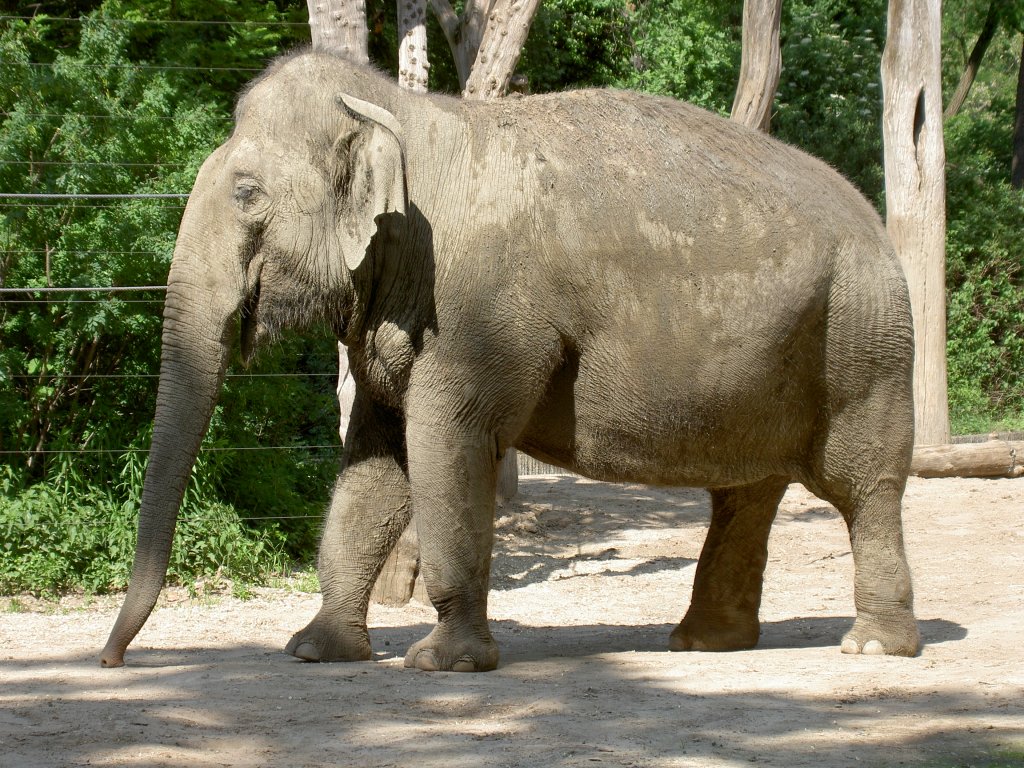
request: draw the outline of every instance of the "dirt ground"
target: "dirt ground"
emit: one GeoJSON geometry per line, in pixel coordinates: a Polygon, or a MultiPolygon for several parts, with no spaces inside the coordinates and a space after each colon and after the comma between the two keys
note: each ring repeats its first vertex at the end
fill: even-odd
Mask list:
{"type": "Polygon", "coordinates": [[[172,594],[129,649],[127,668],[103,671],[96,662],[120,599],[96,601],[91,607],[8,612],[0,616],[0,766],[384,766],[465,767],[672,766],[1023,766],[1024,757],[1024,527],[1021,522],[1024,480],[912,480],[906,497],[905,528],[925,649],[916,659],[844,656],[837,651],[841,635],[852,622],[852,564],[845,528],[835,511],[795,485],[786,497],[772,535],[758,649],[726,654],[667,653],[668,634],[684,612],[709,513],[704,492],[609,485],[562,477],[522,479],[520,497],[503,511],[496,548],[490,613],[503,656],[499,671],[480,675],[404,671],[401,658],[407,646],[427,632],[434,614],[419,602],[401,609],[375,606],[370,613],[376,663],[305,665],[280,653],[289,636],[316,613],[319,597],[287,589],[263,590],[248,602],[226,597],[193,601],[172,594]]]}

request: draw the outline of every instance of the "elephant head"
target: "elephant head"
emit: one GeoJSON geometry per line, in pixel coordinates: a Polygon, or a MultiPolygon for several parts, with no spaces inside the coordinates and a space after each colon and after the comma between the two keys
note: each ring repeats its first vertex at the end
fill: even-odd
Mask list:
{"type": "Polygon", "coordinates": [[[179,506],[216,402],[239,326],[242,356],[247,362],[261,343],[269,341],[283,328],[327,322],[344,329],[356,300],[351,274],[363,261],[383,214],[407,211],[404,140],[397,120],[387,110],[346,95],[324,96],[324,85],[294,76],[259,79],[239,101],[234,133],[202,164],[182,220],[172,260],[165,301],[160,375],[153,437],[141,504],[136,552],[128,593],[101,657],[103,667],[122,666],[125,649],[148,618],[164,582],[179,506]]]}

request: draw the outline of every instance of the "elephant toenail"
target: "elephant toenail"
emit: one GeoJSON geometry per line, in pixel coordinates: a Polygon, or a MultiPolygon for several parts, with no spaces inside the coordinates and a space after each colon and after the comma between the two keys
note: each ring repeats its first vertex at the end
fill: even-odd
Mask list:
{"type": "Polygon", "coordinates": [[[293,652],[294,656],[308,662],[319,662],[321,657],[319,650],[316,646],[308,642],[303,642],[298,645],[293,652]]]}
{"type": "Polygon", "coordinates": [[[475,672],[477,668],[475,661],[470,656],[464,656],[456,661],[452,668],[452,671],[457,672],[475,672]]]}
{"type": "Polygon", "coordinates": [[[425,671],[437,671],[439,666],[432,650],[425,649],[416,654],[415,663],[416,668],[425,671]]]}
{"type": "Polygon", "coordinates": [[[884,655],[885,651],[884,647],[880,641],[876,640],[870,640],[863,646],[862,653],[866,655],[884,655]]]}
{"type": "Polygon", "coordinates": [[[847,638],[842,641],[841,648],[841,652],[844,654],[858,654],[861,652],[859,644],[854,639],[847,638]]]}

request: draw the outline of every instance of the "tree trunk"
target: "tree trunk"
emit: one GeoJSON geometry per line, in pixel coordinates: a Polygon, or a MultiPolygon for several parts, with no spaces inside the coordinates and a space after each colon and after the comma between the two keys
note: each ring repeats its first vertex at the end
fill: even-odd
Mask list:
{"type": "MultiPolygon", "coordinates": [[[[473,6],[473,16],[465,16],[465,30],[461,42],[464,47],[462,57],[473,62],[463,84],[463,99],[480,100],[503,97],[508,93],[511,80],[531,25],[541,0],[489,0],[489,13],[481,14],[482,4],[473,6]]],[[[514,498],[518,492],[518,466],[517,451],[508,449],[498,470],[497,497],[499,504],[514,498]]]]}
{"type": "MultiPolygon", "coordinates": [[[[451,47],[465,98],[479,99],[505,95],[540,0],[468,0],[461,18],[456,15],[448,0],[431,0],[431,4],[451,47]]],[[[307,0],[314,48],[331,50],[348,59],[364,63],[368,62],[365,0],[307,0]]],[[[429,64],[427,51],[425,0],[397,0],[399,40],[399,84],[417,92],[427,92],[429,64]]],[[[388,604],[405,604],[417,591],[418,543],[413,522],[385,564],[371,599],[388,604]]],[[[517,451],[508,449],[499,470],[497,494],[499,503],[510,499],[518,492],[517,451]]],[[[345,435],[350,407],[351,377],[347,377],[347,356],[343,346],[339,345],[339,379],[338,392],[341,415],[340,431],[345,435]]]]}
{"type": "Polygon", "coordinates": [[[490,10],[495,0],[467,0],[461,17],[456,14],[448,0],[429,0],[432,7],[451,49],[456,67],[460,88],[464,89],[481,44],[490,10]]]}
{"type": "Polygon", "coordinates": [[[1016,105],[1013,138],[1013,153],[1011,165],[1011,185],[1016,189],[1024,189],[1024,46],[1022,46],[1021,58],[1019,67],[1016,96],[1016,105]]]}
{"type": "Polygon", "coordinates": [[[503,96],[508,93],[511,78],[520,57],[535,14],[540,4],[540,0],[496,0],[489,15],[483,37],[463,90],[463,98],[481,100],[503,96]]]}
{"type": "Polygon", "coordinates": [[[498,468],[497,487],[496,495],[499,506],[513,498],[518,494],[518,462],[516,449],[508,449],[501,463],[498,468]]]}
{"type": "MultiPolygon", "coordinates": [[[[448,0],[430,0],[431,6],[445,35],[453,54],[464,98],[478,100],[501,97],[508,93],[510,83],[533,19],[540,4],[540,0],[467,0],[461,17],[456,14],[448,0]]],[[[497,493],[499,503],[513,498],[518,492],[518,460],[516,450],[509,449],[499,469],[497,493]]]]}
{"type": "Polygon", "coordinates": [[[963,105],[977,75],[983,57],[999,25],[999,15],[997,11],[998,0],[991,0],[982,30],[977,41],[968,58],[965,69],[944,113],[943,118],[948,119],[956,115],[963,105]]]}
{"type": "MultiPolygon", "coordinates": [[[[368,35],[365,12],[365,0],[307,0],[312,46],[315,50],[325,50],[360,64],[369,63],[368,52],[368,35]]],[[[339,367],[337,390],[340,411],[339,428],[340,438],[344,440],[347,430],[354,393],[354,382],[349,374],[346,347],[338,343],[339,367]]]]}
{"type": "Polygon", "coordinates": [[[504,96],[508,93],[511,78],[519,59],[533,19],[540,4],[540,0],[468,0],[461,18],[456,14],[448,0],[429,0],[452,50],[464,98],[478,100],[504,96]]]}
{"type": "Polygon", "coordinates": [[[368,63],[368,36],[365,11],[365,0],[307,0],[312,43],[314,49],[329,51],[349,60],[363,64],[368,63]]]}
{"type": "Polygon", "coordinates": [[[425,93],[428,89],[428,78],[429,66],[427,46],[426,5],[425,0],[397,0],[399,51],[399,83],[404,87],[415,92],[425,93]]]}
{"type": "Polygon", "coordinates": [[[731,114],[733,120],[769,133],[772,107],[781,72],[781,56],[779,36],[782,0],[745,0],[743,14],[741,70],[731,114]]]}
{"type": "Polygon", "coordinates": [[[336,390],[339,406],[339,434],[342,441],[346,439],[351,412],[355,396],[355,383],[349,369],[346,346],[339,343],[338,347],[339,357],[337,386],[336,390]]]}
{"type": "MultiPolygon", "coordinates": [[[[428,92],[428,59],[425,0],[397,0],[399,72],[398,81],[402,87],[415,92],[424,93],[428,92]]],[[[414,594],[419,570],[419,551],[415,512],[413,518],[386,561],[370,596],[373,602],[397,606],[407,604],[414,594]]]]}
{"type": "Polygon", "coordinates": [[[940,0],[889,0],[888,35],[882,59],[884,163],[888,231],[908,278],[916,338],[914,382],[916,441],[917,445],[949,443],[946,363],[945,288],[945,206],[944,149],[942,129],[940,59],[940,0]]]}

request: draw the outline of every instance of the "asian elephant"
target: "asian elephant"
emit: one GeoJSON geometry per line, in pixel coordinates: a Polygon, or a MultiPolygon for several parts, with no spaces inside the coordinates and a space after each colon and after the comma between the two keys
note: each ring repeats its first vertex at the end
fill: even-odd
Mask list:
{"type": "Polygon", "coordinates": [[[713,513],[687,612],[668,642],[672,650],[728,650],[754,647],[770,526],[787,484],[797,480],[839,509],[848,527],[855,566],[856,621],[841,642],[844,653],[915,655],[920,646],[902,537],[901,504],[913,446],[913,329],[905,280],[877,213],[854,188],[826,165],[765,135],[678,101],[597,89],[472,104],[440,95],[413,95],[377,72],[323,53],[301,52],[277,60],[239,97],[234,133],[203,163],[183,217],[167,282],[158,401],[130,588],[102,656],[102,665],[115,667],[150,613],[163,583],[177,512],[236,340],[246,361],[284,328],[327,323],[346,346],[357,389],[340,474],[323,532],[318,564],[324,607],[286,646],[291,655],[310,661],[364,660],[371,656],[365,617],[371,588],[389,552],[416,510],[423,577],[438,617],[434,630],[409,650],[404,664],[424,670],[484,671],[499,663],[486,619],[497,463],[511,447],[595,479],[710,488],[713,513]]]}

